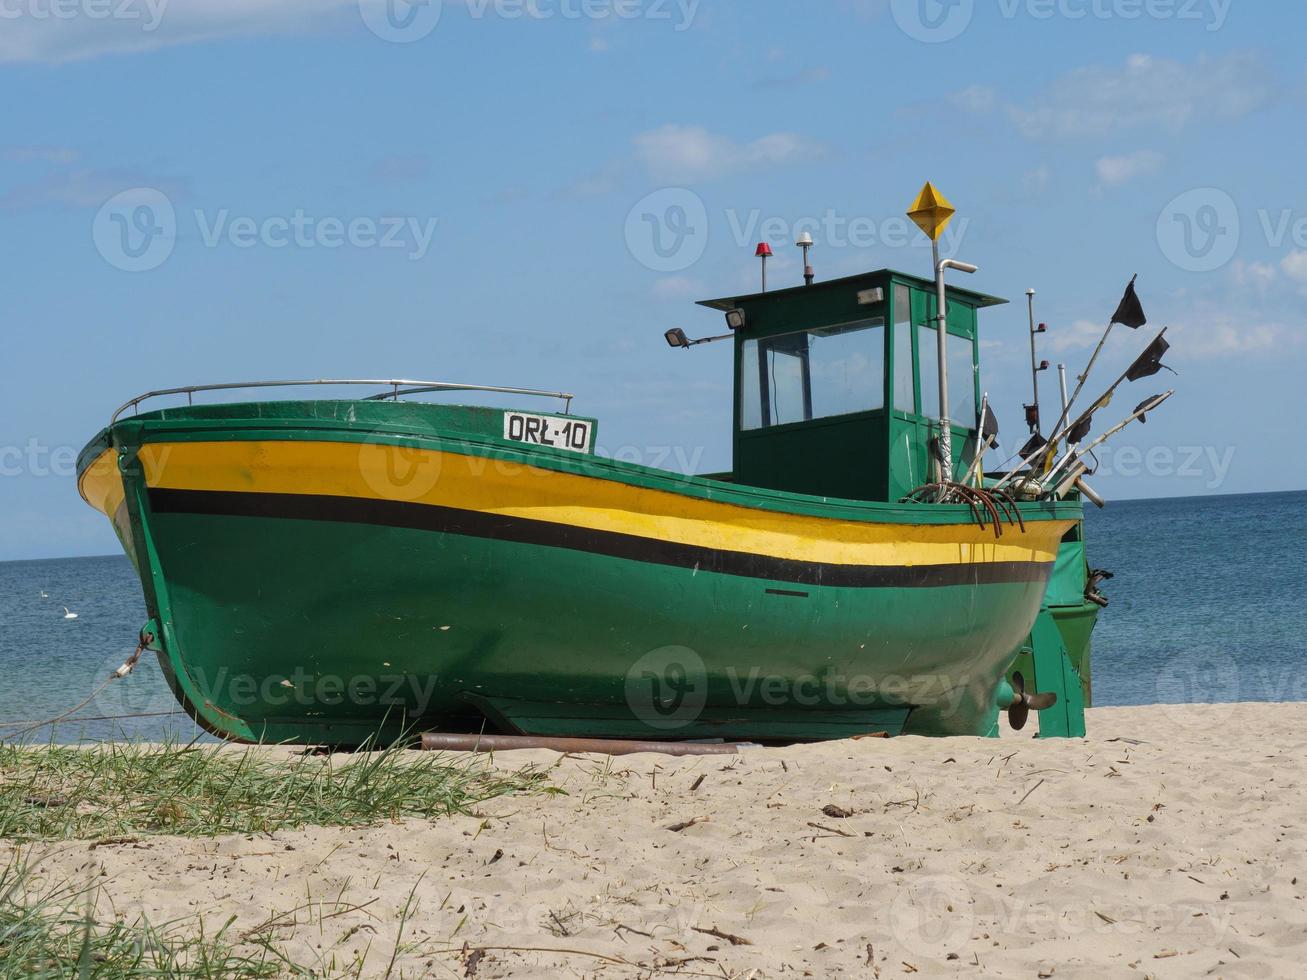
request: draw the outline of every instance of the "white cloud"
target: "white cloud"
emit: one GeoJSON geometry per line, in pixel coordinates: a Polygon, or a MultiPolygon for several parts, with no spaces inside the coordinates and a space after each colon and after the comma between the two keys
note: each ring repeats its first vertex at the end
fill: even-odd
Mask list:
{"type": "Polygon", "coordinates": [[[1277,270],[1273,264],[1257,262],[1246,263],[1242,260],[1235,260],[1231,266],[1231,275],[1236,285],[1242,287],[1250,287],[1264,293],[1273,283],[1277,275],[1277,270]]]}
{"type": "Polygon", "coordinates": [[[1096,171],[1101,186],[1108,187],[1119,186],[1135,178],[1155,173],[1160,170],[1165,161],[1164,155],[1159,152],[1150,150],[1142,150],[1127,155],[1103,157],[1096,162],[1096,171]]]}
{"type": "Polygon", "coordinates": [[[1068,327],[1051,328],[1047,335],[1048,349],[1054,353],[1061,353],[1092,348],[1103,335],[1105,324],[1082,319],[1074,322],[1068,327]]]}
{"type": "Polygon", "coordinates": [[[1047,91],[1028,106],[1008,106],[1008,113],[1020,131],[1029,138],[1069,139],[1104,136],[1135,128],[1158,128],[1176,132],[1195,122],[1223,122],[1240,118],[1270,103],[1275,91],[1275,82],[1259,55],[1238,52],[1219,57],[1202,56],[1190,64],[1144,55],[1131,56],[1123,67],[1094,66],[1077,69],[1054,81],[1047,91]]]}
{"type": "Polygon", "coordinates": [[[1307,283],[1307,251],[1298,250],[1290,253],[1281,261],[1281,268],[1286,276],[1300,283],[1307,283]]]}
{"type": "Polygon", "coordinates": [[[640,134],[634,140],[636,158],[656,181],[674,183],[688,183],[755,169],[778,166],[813,158],[824,149],[792,133],[775,133],[747,143],[739,143],[726,136],[712,133],[700,126],[667,125],[658,129],[640,134]]]}
{"type": "Polygon", "coordinates": [[[4,19],[0,39],[0,62],[62,63],[105,55],[147,51],[169,46],[235,37],[320,31],[324,26],[345,23],[348,17],[360,27],[359,0],[211,0],[117,0],[109,5],[74,5],[72,16],[48,16],[49,4],[37,5],[48,14],[39,18],[26,12],[29,5],[11,5],[24,12],[4,19]],[[105,14],[92,15],[91,10],[104,10],[105,14]]]}
{"type": "Polygon", "coordinates": [[[1214,312],[1207,314],[1196,314],[1169,329],[1167,335],[1178,358],[1206,358],[1260,352],[1286,343],[1290,335],[1281,324],[1274,322],[1256,322],[1224,312],[1214,312]]]}
{"type": "MultiPolygon", "coordinates": [[[[1283,342],[1289,334],[1279,322],[1250,320],[1223,311],[1212,309],[1198,309],[1182,315],[1177,323],[1168,328],[1167,336],[1173,347],[1172,359],[1190,359],[1261,352],[1283,342]]],[[[1055,354],[1092,349],[1105,331],[1105,324],[1084,319],[1075,321],[1069,328],[1049,329],[1048,349],[1055,354]]],[[[1117,326],[1116,331],[1130,333],[1117,326]]],[[[1111,345],[1116,343],[1115,331],[1111,345]]]]}
{"type": "Polygon", "coordinates": [[[998,105],[998,93],[994,88],[980,85],[974,85],[948,96],[949,101],[966,111],[979,114],[991,113],[998,105]]]}
{"type": "MultiPolygon", "coordinates": [[[[388,19],[398,12],[404,18],[412,11],[417,19],[410,34],[417,41],[438,26],[440,17],[460,15],[487,22],[498,19],[488,0],[405,0],[392,12],[396,0],[68,0],[0,0],[0,63],[58,64],[110,55],[146,52],[173,46],[251,37],[336,34],[351,31],[375,40],[369,26],[386,36],[388,19]]],[[[559,18],[585,16],[575,1],[563,12],[563,3],[519,4],[516,17],[505,14],[505,21],[524,19],[545,23],[559,18]]],[[[709,14],[683,3],[673,11],[664,9],[661,16],[683,18],[670,20],[680,30],[705,27],[709,14]]],[[[626,21],[621,17],[591,17],[590,51],[606,51],[611,43],[598,33],[626,21]]]]}
{"type": "Polygon", "coordinates": [[[629,161],[613,161],[596,171],[589,174],[584,174],[574,180],[559,192],[562,197],[572,199],[579,199],[603,196],[613,192],[621,186],[626,177],[629,166],[629,161]]]}
{"type": "Polygon", "coordinates": [[[102,170],[91,168],[78,168],[73,170],[56,171],[37,181],[13,187],[0,198],[0,210],[20,210],[52,205],[57,207],[82,208],[99,207],[112,196],[126,189],[137,187],[157,188],[174,199],[186,196],[186,182],[177,178],[153,176],[127,170],[102,170]]]}

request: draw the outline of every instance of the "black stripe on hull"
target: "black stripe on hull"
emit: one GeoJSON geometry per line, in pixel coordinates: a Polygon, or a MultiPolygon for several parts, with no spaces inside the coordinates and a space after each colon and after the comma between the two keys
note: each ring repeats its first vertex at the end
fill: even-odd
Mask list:
{"type": "Polygon", "coordinates": [[[642,562],[770,581],[817,586],[867,588],[910,588],[1009,583],[1045,583],[1051,571],[1051,563],[1009,562],[907,566],[856,566],[805,561],[709,548],[621,533],[413,502],[322,495],[162,489],[149,489],[150,508],[156,513],[268,518],[357,524],[428,531],[579,551],[642,562]]]}

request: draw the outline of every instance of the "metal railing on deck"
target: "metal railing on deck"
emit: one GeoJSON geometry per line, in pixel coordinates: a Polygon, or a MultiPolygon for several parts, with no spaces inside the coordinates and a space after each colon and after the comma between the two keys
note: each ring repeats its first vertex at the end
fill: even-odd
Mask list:
{"type": "Polygon", "coordinates": [[[386,379],[316,379],[312,380],[272,380],[188,386],[156,390],[144,393],[121,405],[110,417],[111,426],[129,409],[135,413],[142,402],[158,397],[185,394],[189,405],[193,404],[193,394],[201,392],[280,387],[339,385],[352,385],[391,388],[360,400],[397,400],[401,397],[420,393],[454,391],[463,392],[483,392],[558,399],[564,402],[563,414],[570,414],[570,403],[574,396],[569,393],[520,388],[412,380],[386,379]]]}

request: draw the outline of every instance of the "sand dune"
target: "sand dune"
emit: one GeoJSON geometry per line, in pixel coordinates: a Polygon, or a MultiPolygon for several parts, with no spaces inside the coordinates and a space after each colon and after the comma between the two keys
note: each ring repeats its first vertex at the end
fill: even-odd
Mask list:
{"type": "Polygon", "coordinates": [[[722,977],[975,975],[1030,977],[1179,976],[1267,977],[1301,975],[1307,951],[1307,704],[1092,709],[1087,741],[1040,741],[1010,733],[998,740],[872,740],[750,751],[735,758],[566,757],[544,752],[500,754],[495,765],[541,764],[564,794],[500,799],[475,816],[355,829],[324,829],[202,840],[159,837],[113,846],[67,843],[30,848],[47,874],[99,880],[107,907],[129,918],[143,911],[156,921],[196,912],[216,924],[235,914],[241,930],[267,925],[297,960],[341,967],[366,952],[365,976],[385,973],[405,916],[395,970],[411,976],[701,976],[722,977]]]}

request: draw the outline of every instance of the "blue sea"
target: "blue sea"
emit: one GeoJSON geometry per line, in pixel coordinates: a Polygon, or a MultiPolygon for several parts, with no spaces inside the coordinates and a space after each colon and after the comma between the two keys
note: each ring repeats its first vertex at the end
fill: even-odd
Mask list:
{"type": "MultiPolygon", "coordinates": [[[[1091,566],[1110,570],[1116,576],[1102,587],[1112,603],[1101,615],[1094,634],[1093,675],[1095,705],[1208,702],[1307,700],[1307,492],[1115,502],[1087,516],[1087,545],[1091,566]]],[[[12,724],[53,718],[80,702],[132,653],[146,615],[137,579],[125,556],[0,563],[0,735],[12,734],[12,724]],[[65,619],[65,607],[78,618],[65,619]]],[[[114,682],[76,713],[83,720],[35,729],[26,738],[67,742],[116,738],[193,738],[201,733],[177,708],[154,658],[148,655],[130,677],[114,682]]]]}
{"type": "MultiPolygon", "coordinates": [[[[139,580],[125,555],[0,563],[0,737],[15,737],[15,723],[31,723],[59,716],[85,699],[134,652],[140,631],[147,618],[139,580]],[[65,619],[65,607],[78,618],[65,619]]],[[[112,682],[76,713],[76,717],[94,719],[37,728],[22,735],[23,740],[70,742],[113,739],[188,740],[203,733],[179,708],[166,684],[155,656],[147,653],[130,676],[112,682]]]]}

